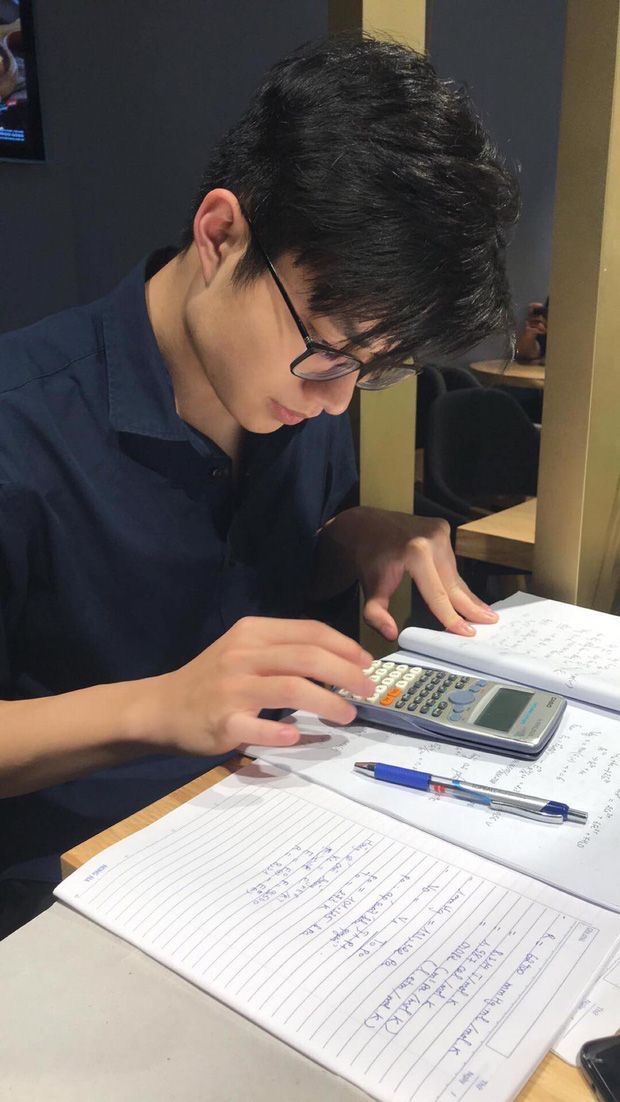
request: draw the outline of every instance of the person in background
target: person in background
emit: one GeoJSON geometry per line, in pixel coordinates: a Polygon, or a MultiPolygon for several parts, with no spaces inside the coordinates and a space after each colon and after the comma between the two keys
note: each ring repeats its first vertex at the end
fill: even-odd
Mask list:
{"type": "Polygon", "coordinates": [[[544,303],[534,302],[529,304],[525,321],[517,339],[516,350],[516,361],[525,363],[532,362],[544,363],[546,352],[546,345],[549,298],[544,303]]]}
{"type": "Polygon", "coordinates": [[[269,71],[239,123],[220,141],[205,174],[180,246],[153,252],[101,301],[64,312],[0,340],[0,899],[4,933],[45,905],[59,872],[59,853],[200,774],[242,744],[289,745],[300,737],[289,713],[301,707],[339,724],[352,721],[356,708],[325,685],[367,696],[373,687],[363,672],[371,658],[356,642],[328,626],[329,605],[361,584],[366,621],[390,641],[398,636],[389,599],[406,574],[445,628],[466,635],[497,618],[460,579],[445,522],[353,506],[357,478],[347,410],[356,386],[372,390],[391,386],[437,355],[470,347],[492,332],[508,333],[512,324],[503,250],[518,209],[516,186],[461,90],[440,81],[425,58],[398,44],[338,39],[304,48],[269,71]]]}

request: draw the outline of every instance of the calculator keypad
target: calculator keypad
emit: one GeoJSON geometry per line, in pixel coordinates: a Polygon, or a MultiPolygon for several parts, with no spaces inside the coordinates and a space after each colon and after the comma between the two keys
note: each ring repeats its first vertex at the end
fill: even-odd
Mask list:
{"type": "Polygon", "coordinates": [[[345,690],[339,690],[340,694],[354,701],[362,701],[380,708],[393,709],[416,715],[457,720],[464,717],[487,682],[479,678],[390,661],[376,660],[363,672],[375,683],[375,692],[367,698],[354,696],[345,690]]]}

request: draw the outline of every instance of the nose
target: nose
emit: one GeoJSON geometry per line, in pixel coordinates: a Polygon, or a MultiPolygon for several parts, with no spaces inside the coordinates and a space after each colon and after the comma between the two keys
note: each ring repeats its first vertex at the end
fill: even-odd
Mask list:
{"type": "Polygon", "coordinates": [[[326,381],[304,380],[304,388],[311,403],[316,401],[329,415],[337,415],[343,413],[348,407],[352,398],[357,377],[356,372],[339,378],[326,381]]]}

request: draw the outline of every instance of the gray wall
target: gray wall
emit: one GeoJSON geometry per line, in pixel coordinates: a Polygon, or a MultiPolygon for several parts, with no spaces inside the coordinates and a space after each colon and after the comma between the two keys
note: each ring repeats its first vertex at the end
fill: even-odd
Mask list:
{"type": "Polygon", "coordinates": [[[429,54],[439,74],[466,84],[491,134],[510,161],[520,165],[523,212],[508,253],[508,269],[518,315],[523,318],[528,301],[544,300],[548,292],[565,21],[566,0],[432,0],[429,15],[429,54]]]}
{"type": "Polygon", "coordinates": [[[39,1],[35,8],[40,88],[47,162],[38,166],[0,163],[0,331],[15,328],[70,304],[87,301],[107,291],[141,255],[160,245],[177,240],[212,144],[240,114],[260,76],[271,63],[305,41],[327,33],[327,0],[244,0],[69,0],[39,1]]]}

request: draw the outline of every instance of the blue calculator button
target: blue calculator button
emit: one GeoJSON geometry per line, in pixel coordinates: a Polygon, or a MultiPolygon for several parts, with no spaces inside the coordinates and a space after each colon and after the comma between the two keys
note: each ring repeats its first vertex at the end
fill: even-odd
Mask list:
{"type": "Polygon", "coordinates": [[[448,698],[451,703],[455,705],[465,705],[470,704],[474,701],[475,697],[471,691],[465,690],[453,690],[448,694],[448,698]]]}

